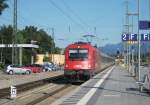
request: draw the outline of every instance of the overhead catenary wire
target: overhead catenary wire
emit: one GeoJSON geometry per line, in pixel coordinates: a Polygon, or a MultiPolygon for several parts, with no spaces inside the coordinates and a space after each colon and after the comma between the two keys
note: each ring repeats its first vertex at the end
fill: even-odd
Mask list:
{"type": "Polygon", "coordinates": [[[71,8],[65,1],[66,0],[61,0],[61,1],[64,5],[69,12],[70,10],[70,14],[71,12],[74,16],[75,17],[79,20],[81,24],[82,24],[86,27],[90,27],[78,14],[72,9],[71,8]]]}
{"type": "Polygon", "coordinates": [[[86,32],[86,31],[82,24],[81,24],[76,21],[66,12],[62,9],[52,0],[48,0],[48,2],[56,8],[65,16],[71,21],[75,24],[77,24],[79,26],[86,32]]]}
{"type": "MultiPolygon", "coordinates": [[[[53,0],[49,0],[52,5],[56,8],[65,16],[70,20],[72,20],[70,21],[77,25],[85,32],[87,32],[85,28],[88,27],[86,23],[75,13],[73,13],[74,15],[75,16],[73,17],[65,11],[59,7],[60,6],[56,4],[53,0]],[[75,18],[75,17],[78,18],[79,22],[73,18],[75,18]]],[[[29,26],[30,25],[34,24],[40,27],[42,27],[42,29],[45,29],[46,26],[46,28],[50,26],[40,24],[34,20],[29,19],[25,17],[21,14],[20,10],[21,9],[17,10],[18,16],[18,24],[19,26],[23,26],[23,27],[28,25],[29,22],[29,26]]],[[[11,0],[7,2],[10,4],[9,9],[8,7],[9,12],[12,12],[13,6],[13,4],[11,0]]],[[[8,25],[9,23],[12,24],[12,19],[8,17],[6,17],[8,18],[4,17],[7,18],[2,20],[9,21],[9,22],[8,25]]],[[[71,12],[72,11],[74,11],[66,4],[66,8],[69,7],[71,12]]],[[[12,13],[7,13],[10,14],[12,13]]]]}

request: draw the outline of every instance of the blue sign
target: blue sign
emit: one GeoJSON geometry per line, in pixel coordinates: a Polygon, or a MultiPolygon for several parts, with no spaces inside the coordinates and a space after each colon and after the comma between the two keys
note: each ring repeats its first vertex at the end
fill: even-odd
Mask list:
{"type": "Polygon", "coordinates": [[[138,39],[138,38],[137,34],[130,34],[129,41],[137,41],[138,39]]]}
{"type": "Polygon", "coordinates": [[[139,29],[144,30],[150,29],[150,21],[139,21],[139,29]]]}
{"type": "Polygon", "coordinates": [[[138,38],[137,34],[122,34],[122,41],[137,41],[138,39],[138,38]]]}
{"type": "Polygon", "coordinates": [[[122,41],[129,41],[129,34],[122,34],[122,41]]]}
{"type": "Polygon", "coordinates": [[[150,41],[150,34],[141,34],[141,41],[150,41]]]}

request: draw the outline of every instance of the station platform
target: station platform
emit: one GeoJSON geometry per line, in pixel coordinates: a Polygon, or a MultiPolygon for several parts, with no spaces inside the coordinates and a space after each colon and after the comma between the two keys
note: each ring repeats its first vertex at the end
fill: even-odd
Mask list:
{"type": "Polygon", "coordinates": [[[139,87],[135,79],[131,76],[129,72],[122,67],[120,66],[113,66],[102,72],[97,75],[88,81],[72,92],[67,95],[63,97],[59,100],[53,103],[52,105],[149,105],[150,103],[150,95],[146,93],[142,92],[139,91],[139,87]]]}
{"type": "Polygon", "coordinates": [[[48,78],[59,76],[64,74],[64,72],[62,69],[61,71],[57,71],[45,72],[37,73],[33,73],[29,75],[25,75],[21,74],[17,75],[9,75],[5,73],[1,72],[0,73],[0,89],[7,88],[11,86],[14,86],[23,84],[32,82],[48,78]]]}

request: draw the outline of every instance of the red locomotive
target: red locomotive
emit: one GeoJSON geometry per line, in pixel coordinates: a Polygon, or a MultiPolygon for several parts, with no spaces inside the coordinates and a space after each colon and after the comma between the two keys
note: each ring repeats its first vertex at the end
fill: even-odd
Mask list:
{"type": "Polygon", "coordinates": [[[92,46],[91,44],[83,42],[76,42],[78,43],[70,44],[67,48],[66,46],[65,53],[65,62],[64,71],[64,75],[67,80],[72,82],[75,81],[73,82],[81,81],[85,81],[89,79],[91,77],[97,72],[99,71],[101,67],[100,68],[101,64],[101,57],[100,52],[97,48],[92,46]]]}

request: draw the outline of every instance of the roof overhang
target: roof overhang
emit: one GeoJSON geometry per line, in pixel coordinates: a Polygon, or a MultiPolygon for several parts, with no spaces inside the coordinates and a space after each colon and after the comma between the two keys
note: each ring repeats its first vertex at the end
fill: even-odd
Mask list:
{"type": "Polygon", "coordinates": [[[29,44],[0,44],[0,48],[13,47],[17,47],[30,48],[39,48],[39,45],[29,44]]]}

